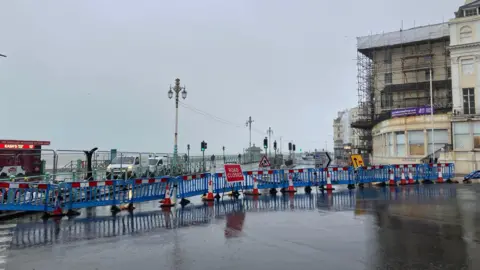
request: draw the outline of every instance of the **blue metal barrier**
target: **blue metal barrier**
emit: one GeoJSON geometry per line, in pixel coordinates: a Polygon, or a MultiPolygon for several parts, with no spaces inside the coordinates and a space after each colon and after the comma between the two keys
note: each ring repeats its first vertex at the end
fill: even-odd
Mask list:
{"type": "MultiPolygon", "coordinates": [[[[353,184],[355,183],[354,176],[354,171],[353,167],[336,167],[332,168],[328,168],[329,173],[330,171],[331,177],[331,183],[334,185],[342,184],[344,185],[353,184]]],[[[326,177],[325,175],[325,179],[326,181],[326,177]]]]}
{"type": "MultiPolygon", "coordinates": [[[[313,174],[314,169],[298,169],[296,170],[289,170],[287,171],[288,175],[288,177],[292,177],[294,187],[301,187],[312,186],[313,174]]],[[[288,178],[286,179],[287,181],[283,183],[286,184],[285,188],[289,187],[288,186],[288,178]]]]}
{"type": "Polygon", "coordinates": [[[389,177],[389,166],[379,165],[375,165],[377,166],[360,167],[357,169],[358,181],[360,183],[366,183],[383,182],[388,181],[389,177]]]}
{"type": "MultiPolygon", "coordinates": [[[[203,174],[191,175],[178,177],[178,183],[179,191],[177,195],[178,198],[185,198],[194,196],[198,196],[204,194],[208,192],[208,181],[212,175],[209,173],[205,173],[203,174]]],[[[215,185],[217,181],[213,184],[215,185]]]]}
{"type": "Polygon", "coordinates": [[[436,182],[439,176],[439,168],[442,173],[442,178],[445,180],[443,181],[450,180],[454,177],[454,164],[450,163],[443,163],[435,164],[429,163],[431,164],[421,164],[421,169],[423,176],[423,180],[430,180],[436,182]]]}
{"type": "Polygon", "coordinates": [[[244,172],[245,180],[244,189],[253,189],[253,184],[254,178],[256,179],[259,190],[260,189],[278,188],[280,186],[282,174],[280,170],[267,170],[263,171],[250,171],[244,172]]]}
{"type": "Polygon", "coordinates": [[[63,183],[59,185],[51,186],[56,196],[61,194],[62,202],[62,209],[67,210],[89,207],[115,205],[127,203],[136,203],[165,198],[166,184],[172,184],[174,179],[166,178],[152,178],[150,179],[114,180],[87,182],[77,182],[63,183]]]}
{"type": "Polygon", "coordinates": [[[453,178],[455,173],[454,164],[448,163],[444,164],[418,164],[396,165],[383,165],[357,168],[356,170],[352,167],[295,169],[281,170],[244,171],[245,182],[232,184],[227,182],[223,173],[209,174],[211,173],[176,177],[165,177],[145,179],[92,181],[64,183],[56,185],[52,184],[0,182],[0,210],[33,211],[41,211],[50,212],[58,205],[64,210],[129,203],[136,203],[165,198],[166,187],[169,186],[169,192],[173,193],[175,183],[178,188],[177,198],[184,198],[201,195],[208,192],[208,182],[213,181],[213,193],[223,193],[233,191],[240,191],[252,189],[255,178],[259,189],[280,188],[287,188],[291,179],[294,187],[300,187],[326,185],[328,176],[330,178],[332,185],[341,185],[390,181],[390,170],[396,182],[400,181],[403,172],[406,182],[412,178],[416,181],[427,180],[438,182],[440,172],[445,181],[453,178]]]}
{"type": "Polygon", "coordinates": [[[16,183],[0,182],[0,190],[1,194],[0,206],[0,210],[23,211],[50,211],[54,209],[55,203],[54,196],[52,196],[53,185],[47,184],[16,183]]]}

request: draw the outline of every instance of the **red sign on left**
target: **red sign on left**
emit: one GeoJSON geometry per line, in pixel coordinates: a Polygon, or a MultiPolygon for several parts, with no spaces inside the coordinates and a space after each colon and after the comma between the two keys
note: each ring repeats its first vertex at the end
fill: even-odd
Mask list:
{"type": "Polygon", "coordinates": [[[0,149],[33,149],[36,147],[32,144],[0,144],[0,149]]]}
{"type": "Polygon", "coordinates": [[[240,165],[238,164],[226,164],[224,165],[225,171],[225,175],[227,182],[231,183],[234,182],[243,182],[244,180],[244,176],[240,165]]]}

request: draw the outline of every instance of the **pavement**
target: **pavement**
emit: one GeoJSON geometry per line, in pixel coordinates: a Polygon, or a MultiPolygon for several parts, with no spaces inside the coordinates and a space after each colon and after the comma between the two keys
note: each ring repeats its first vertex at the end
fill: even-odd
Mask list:
{"type": "Polygon", "coordinates": [[[477,248],[480,238],[480,185],[464,185],[444,184],[391,188],[369,188],[350,191],[339,188],[333,195],[315,192],[311,195],[302,194],[301,189],[296,195],[262,196],[259,200],[247,199],[234,201],[229,198],[212,206],[204,205],[199,198],[192,198],[192,204],[183,209],[162,212],[157,201],[139,204],[132,214],[123,211],[113,218],[107,206],[82,211],[80,216],[68,219],[42,221],[39,215],[30,215],[2,223],[0,229],[0,261],[6,269],[44,270],[67,269],[71,270],[176,269],[266,269],[346,269],[480,269],[480,254],[477,248]]]}

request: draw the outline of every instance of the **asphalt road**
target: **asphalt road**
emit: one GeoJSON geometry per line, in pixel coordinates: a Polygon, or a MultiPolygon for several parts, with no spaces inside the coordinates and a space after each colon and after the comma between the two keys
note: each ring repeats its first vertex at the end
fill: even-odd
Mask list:
{"type": "Polygon", "coordinates": [[[480,238],[480,186],[458,185],[445,184],[399,188],[373,188],[352,191],[340,190],[331,195],[319,193],[278,196],[274,199],[264,195],[258,200],[249,199],[233,201],[229,197],[214,206],[203,205],[198,197],[184,209],[161,211],[158,202],[151,202],[137,206],[133,214],[122,212],[113,218],[106,207],[83,211],[81,216],[71,219],[42,221],[38,216],[24,217],[0,226],[0,254],[6,269],[37,270],[67,269],[72,270],[192,269],[240,269],[343,269],[480,269],[480,249],[476,248],[480,238]]]}

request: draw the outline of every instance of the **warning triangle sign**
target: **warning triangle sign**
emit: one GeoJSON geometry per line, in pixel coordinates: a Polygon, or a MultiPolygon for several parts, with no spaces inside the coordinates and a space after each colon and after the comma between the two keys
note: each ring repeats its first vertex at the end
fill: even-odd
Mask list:
{"type": "Polygon", "coordinates": [[[271,165],[266,155],[264,155],[260,161],[259,166],[260,167],[270,167],[271,165]]]}

